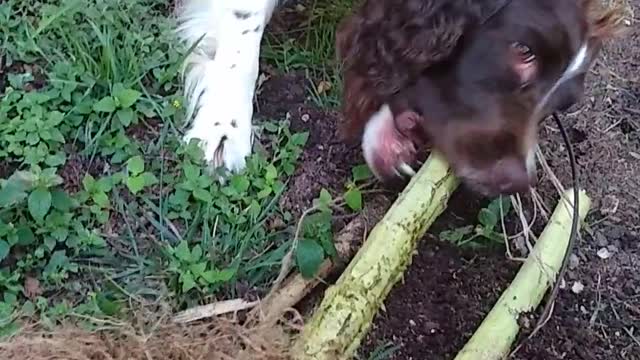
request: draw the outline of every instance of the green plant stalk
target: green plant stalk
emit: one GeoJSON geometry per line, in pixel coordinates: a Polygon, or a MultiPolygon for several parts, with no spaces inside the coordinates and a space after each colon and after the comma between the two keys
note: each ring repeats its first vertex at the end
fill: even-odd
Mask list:
{"type": "MultiPolygon", "coordinates": [[[[459,353],[454,360],[494,360],[503,359],[507,357],[520,329],[518,321],[520,316],[533,310],[538,306],[546,291],[555,280],[566,252],[569,241],[571,225],[573,214],[573,189],[567,189],[563,195],[560,202],[556,207],[548,223],[529,256],[508,288],[507,288],[471,338],[459,353]]],[[[591,200],[582,189],[579,194],[579,223],[582,223],[591,205],[591,200]]]]}
{"type": "Polygon", "coordinates": [[[460,183],[440,154],[432,154],[397,199],[379,223],[373,228],[366,241],[335,284],[326,290],[325,297],[308,322],[291,350],[295,359],[319,359],[334,360],[351,358],[359,346],[362,339],[367,332],[374,317],[390,290],[403,275],[405,269],[409,266],[419,240],[434,221],[444,210],[451,195],[460,183]]]}

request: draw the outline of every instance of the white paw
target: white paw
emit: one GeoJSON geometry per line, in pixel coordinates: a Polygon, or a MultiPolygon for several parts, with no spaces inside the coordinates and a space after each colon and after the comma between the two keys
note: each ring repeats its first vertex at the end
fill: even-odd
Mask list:
{"type": "Polygon", "coordinates": [[[222,167],[233,172],[241,171],[245,167],[246,161],[252,150],[252,128],[253,102],[258,73],[261,38],[268,19],[267,13],[269,1],[262,0],[262,3],[252,3],[248,10],[239,10],[240,3],[235,4],[218,1],[205,2],[192,0],[187,6],[179,32],[188,44],[205,34],[202,42],[186,60],[184,72],[185,93],[187,100],[187,117],[193,120],[183,139],[188,142],[194,139],[199,139],[206,160],[214,168],[222,167]]]}
{"type": "MultiPolygon", "coordinates": [[[[187,131],[184,137],[184,142],[189,143],[193,138],[198,141],[204,153],[204,158],[212,169],[216,169],[221,167],[232,172],[238,172],[244,169],[246,164],[246,158],[251,155],[252,145],[252,139],[251,128],[247,131],[233,127],[230,121],[222,120],[214,123],[206,128],[198,127],[194,127],[187,131]]],[[[250,123],[250,119],[240,120],[250,123]]],[[[197,116],[195,121],[200,120],[197,116]]]]}
{"type": "Polygon", "coordinates": [[[191,73],[188,75],[198,75],[197,79],[192,80],[187,76],[187,88],[192,96],[188,113],[194,117],[190,128],[186,133],[184,139],[187,143],[193,139],[199,139],[206,160],[212,168],[222,167],[233,172],[241,171],[245,167],[246,157],[251,154],[252,146],[252,125],[254,89],[256,76],[252,70],[244,71],[234,71],[224,62],[217,59],[203,63],[201,71],[191,73]]]}

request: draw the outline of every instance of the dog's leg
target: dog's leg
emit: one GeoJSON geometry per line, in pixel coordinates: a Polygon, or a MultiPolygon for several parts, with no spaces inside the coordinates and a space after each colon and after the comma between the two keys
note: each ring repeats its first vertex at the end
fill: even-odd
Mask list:
{"type": "Polygon", "coordinates": [[[245,159],[251,152],[253,136],[252,131],[253,99],[258,73],[260,45],[264,30],[279,0],[185,0],[179,14],[178,34],[188,47],[198,44],[185,62],[184,75],[185,94],[187,102],[187,116],[193,123],[184,138],[187,142],[194,138],[199,139],[207,161],[215,168],[222,166],[228,170],[235,171],[242,170],[245,165],[245,159]]]}

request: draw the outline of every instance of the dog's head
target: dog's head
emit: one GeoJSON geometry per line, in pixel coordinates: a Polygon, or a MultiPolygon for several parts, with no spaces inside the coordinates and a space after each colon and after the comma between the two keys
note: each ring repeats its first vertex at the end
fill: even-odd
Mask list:
{"type": "Polygon", "coordinates": [[[343,61],[344,70],[346,134],[352,136],[360,135],[374,112],[384,103],[403,104],[404,109],[394,109],[395,115],[403,111],[416,111],[413,124],[394,125],[401,141],[429,142],[442,153],[463,181],[478,192],[489,195],[519,192],[527,189],[535,176],[534,150],[537,144],[538,122],[553,111],[562,110],[577,102],[583,96],[585,75],[599,52],[603,41],[618,31],[618,12],[599,9],[593,0],[371,0],[366,2],[358,13],[344,23],[338,34],[338,51],[343,61]]]}

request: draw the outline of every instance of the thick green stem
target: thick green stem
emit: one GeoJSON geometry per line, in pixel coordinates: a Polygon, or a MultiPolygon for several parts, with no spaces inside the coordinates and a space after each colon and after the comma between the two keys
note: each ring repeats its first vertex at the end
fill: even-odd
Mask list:
{"type": "MultiPolygon", "coordinates": [[[[519,332],[519,315],[533,311],[539,304],[546,291],[555,280],[566,252],[569,241],[571,225],[571,220],[573,216],[573,189],[569,189],[564,193],[551,218],[529,256],[519,271],[511,284],[502,295],[472,337],[456,357],[455,360],[493,360],[504,359],[509,354],[511,347],[519,332]]],[[[579,204],[579,211],[580,222],[583,222],[592,202],[584,191],[580,191],[579,204]]]]}
{"type": "Polygon", "coordinates": [[[325,292],[325,297],[297,340],[293,351],[295,360],[311,359],[336,360],[350,358],[356,351],[363,337],[368,330],[374,317],[390,290],[403,275],[411,260],[419,240],[434,221],[446,207],[449,198],[459,183],[447,164],[440,155],[433,153],[429,158],[388,211],[384,217],[372,230],[367,240],[336,283],[325,292]]]}

